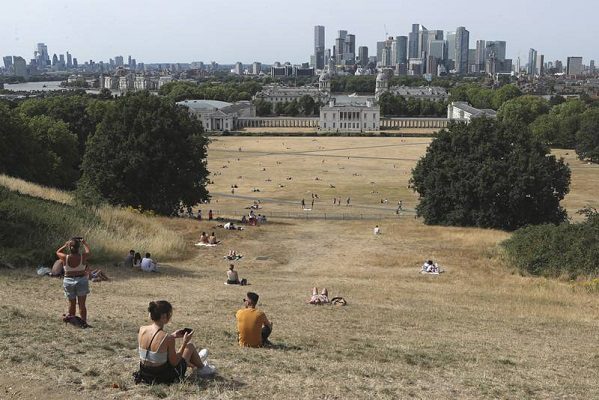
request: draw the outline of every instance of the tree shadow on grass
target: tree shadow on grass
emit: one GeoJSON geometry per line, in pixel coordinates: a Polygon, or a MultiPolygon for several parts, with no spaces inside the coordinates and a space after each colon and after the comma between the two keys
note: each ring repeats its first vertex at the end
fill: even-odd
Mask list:
{"type": "Polygon", "coordinates": [[[263,348],[268,349],[278,350],[285,351],[299,351],[303,350],[303,348],[299,346],[294,345],[290,345],[286,343],[270,343],[272,344],[263,347],[263,348]]]}

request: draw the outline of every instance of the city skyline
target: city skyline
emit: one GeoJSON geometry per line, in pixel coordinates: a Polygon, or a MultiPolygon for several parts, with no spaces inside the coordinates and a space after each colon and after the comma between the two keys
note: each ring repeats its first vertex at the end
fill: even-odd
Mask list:
{"type": "Polygon", "coordinates": [[[367,46],[372,54],[376,54],[376,42],[384,40],[386,36],[407,36],[413,24],[421,24],[429,28],[455,32],[458,26],[464,26],[470,33],[470,49],[474,48],[477,40],[507,41],[507,57],[526,62],[530,48],[535,48],[547,62],[558,59],[564,61],[570,56],[582,56],[585,63],[599,57],[592,38],[599,37],[599,27],[592,23],[593,11],[599,11],[599,5],[585,0],[580,8],[586,10],[570,20],[563,19],[563,10],[543,9],[543,18],[531,18],[539,11],[533,2],[519,2],[508,0],[491,15],[476,2],[468,0],[454,1],[448,11],[446,2],[432,1],[425,4],[399,4],[389,1],[373,1],[367,6],[357,1],[334,2],[325,3],[307,0],[296,11],[277,2],[267,1],[259,5],[238,1],[229,2],[226,8],[219,4],[199,4],[184,0],[174,10],[155,0],[123,4],[113,0],[91,1],[83,7],[70,0],[55,0],[49,9],[47,0],[32,0],[26,4],[6,4],[0,19],[0,53],[31,59],[38,43],[43,42],[48,46],[49,56],[70,53],[78,57],[79,64],[90,59],[106,61],[118,55],[132,55],[140,62],[153,63],[205,61],[213,60],[223,64],[233,64],[238,61],[248,64],[254,61],[268,63],[289,61],[295,64],[309,61],[314,52],[314,25],[325,26],[325,49],[332,49],[337,30],[346,30],[356,36],[355,48],[367,46]],[[499,22],[489,24],[489,17],[499,22]],[[31,14],[31,9],[44,11],[31,14]]]}

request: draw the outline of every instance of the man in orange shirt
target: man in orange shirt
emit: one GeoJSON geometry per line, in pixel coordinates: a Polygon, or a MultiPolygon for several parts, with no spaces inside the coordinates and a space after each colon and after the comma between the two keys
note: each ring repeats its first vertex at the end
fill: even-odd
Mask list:
{"type": "Polygon", "coordinates": [[[260,347],[271,344],[268,338],[272,330],[272,324],[263,312],[255,308],[259,298],[259,295],[253,292],[248,292],[244,300],[245,308],[237,311],[236,316],[239,339],[239,345],[245,347],[260,347]]]}

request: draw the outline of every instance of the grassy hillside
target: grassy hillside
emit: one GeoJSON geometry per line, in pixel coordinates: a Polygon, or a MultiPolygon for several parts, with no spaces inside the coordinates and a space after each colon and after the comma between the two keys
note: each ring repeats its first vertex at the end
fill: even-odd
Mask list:
{"type": "Polygon", "coordinates": [[[130,210],[107,207],[90,209],[74,204],[69,193],[43,187],[5,176],[0,176],[0,218],[3,222],[0,232],[0,263],[8,263],[17,267],[43,264],[51,265],[55,258],[54,251],[69,238],[75,236],[84,236],[92,247],[94,264],[119,260],[131,248],[141,252],[149,251],[158,258],[177,258],[183,249],[179,234],[165,226],[163,218],[141,215],[130,210]]]}

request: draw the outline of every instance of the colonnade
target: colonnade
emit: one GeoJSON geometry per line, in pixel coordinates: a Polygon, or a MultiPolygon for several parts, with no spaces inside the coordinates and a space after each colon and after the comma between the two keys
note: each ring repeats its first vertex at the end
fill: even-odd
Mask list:
{"type": "Polygon", "coordinates": [[[313,118],[273,117],[266,117],[264,118],[256,117],[250,118],[237,118],[237,128],[273,127],[277,128],[282,127],[314,128],[319,127],[319,118],[315,117],[313,118]]]}
{"type": "Polygon", "coordinates": [[[445,128],[448,126],[449,120],[445,118],[385,118],[380,121],[381,129],[388,128],[394,129],[395,128],[445,128]]]}

